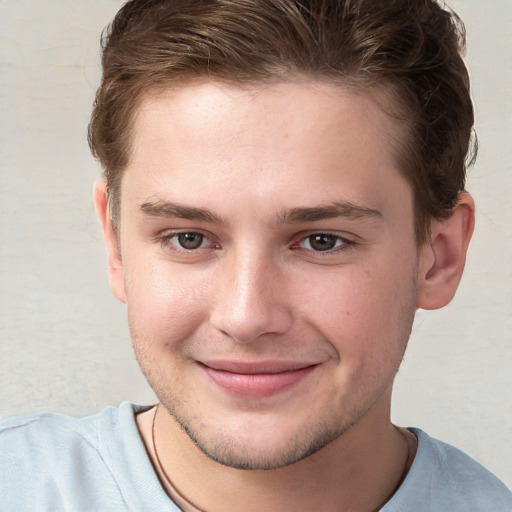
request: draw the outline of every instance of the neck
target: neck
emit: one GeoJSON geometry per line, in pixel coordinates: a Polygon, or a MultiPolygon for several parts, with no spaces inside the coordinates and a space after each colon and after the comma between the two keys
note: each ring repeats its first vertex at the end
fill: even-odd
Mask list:
{"type": "Polygon", "coordinates": [[[330,511],[370,512],[379,510],[393,494],[403,480],[411,464],[415,449],[406,435],[389,422],[389,403],[377,404],[369,413],[343,435],[311,456],[295,464],[275,470],[257,471],[238,470],[218,464],[204,455],[161,405],[155,418],[156,408],[139,415],[137,420],[142,437],[161,481],[168,494],[186,511],[225,512],[238,511],[242,502],[244,511],[250,512],[265,510],[276,512],[293,510],[298,512],[314,510],[330,511]]]}

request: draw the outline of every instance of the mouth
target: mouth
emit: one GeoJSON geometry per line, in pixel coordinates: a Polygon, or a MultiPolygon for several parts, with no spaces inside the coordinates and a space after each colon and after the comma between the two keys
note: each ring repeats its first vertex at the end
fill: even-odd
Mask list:
{"type": "Polygon", "coordinates": [[[242,362],[238,361],[199,361],[199,366],[213,383],[219,388],[235,396],[247,398],[263,398],[272,396],[296,386],[314,372],[319,365],[314,363],[283,361],[242,362]]]}

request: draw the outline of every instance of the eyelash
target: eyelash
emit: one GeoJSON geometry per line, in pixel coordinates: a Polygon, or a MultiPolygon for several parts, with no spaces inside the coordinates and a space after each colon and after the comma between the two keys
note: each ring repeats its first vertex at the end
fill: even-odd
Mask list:
{"type": "MultiPolygon", "coordinates": [[[[183,253],[187,254],[191,254],[196,253],[199,249],[203,248],[202,245],[204,241],[208,241],[210,240],[209,236],[198,231],[191,231],[178,231],[164,234],[164,235],[157,237],[158,240],[162,246],[167,249],[172,245],[172,250],[183,253]],[[179,235],[197,235],[201,237],[201,244],[199,247],[192,249],[188,249],[184,247],[180,247],[176,244],[172,243],[173,239],[178,240],[179,235]]],[[[210,244],[214,248],[220,248],[220,244],[210,244]]]]}
{"type": "Polygon", "coordinates": [[[301,237],[297,243],[293,244],[292,248],[295,249],[308,251],[320,256],[327,256],[339,253],[347,250],[355,245],[355,241],[347,238],[335,233],[319,231],[321,232],[313,232],[301,237]],[[309,240],[311,246],[312,237],[325,237],[333,239],[334,243],[339,244],[329,249],[323,251],[321,250],[308,249],[301,247],[301,244],[309,240]]]}
{"type": "MultiPolygon", "coordinates": [[[[300,234],[296,242],[291,245],[291,249],[296,250],[302,250],[312,254],[324,257],[346,251],[358,243],[333,232],[316,231],[305,234],[300,234]],[[310,249],[300,246],[305,242],[310,241],[310,246],[313,237],[325,237],[333,239],[334,247],[323,251],[319,250],[310,249]]],[[[157,239],[163,248],[187,255],[192,255],[197,254],[200,249],[220,249],[220,244],[211,242],[209,236],[199,231],[177,231],[158,236],[157,239]],[[179,242],[173,244],[173,240],[177,240],[180,235],[195,235],[201,237],[200,245],[196,248],[186,248],[178,245],[179,242]],[[210,241],[209,246],[203,247],[204,241],[210,241]]]]}

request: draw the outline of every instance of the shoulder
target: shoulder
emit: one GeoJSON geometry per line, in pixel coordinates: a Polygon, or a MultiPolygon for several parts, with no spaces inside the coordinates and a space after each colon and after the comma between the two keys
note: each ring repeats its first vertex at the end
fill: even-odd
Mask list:
{"type": "Polygon", "coordinates": [[[47,466],[53,463],[61,464],[72,456],[69,447],[73,446],[73,456],[93,458],[102,451],[102,441],[101,436],[105,433],[116,429],[118,421],[118,408],[109,407],[100,413],[95,415],[82,418],[76,418],[54,413],[40,413],[0,419],[0,451],[5,465],[6,461],[15,466],[23,461],[25,457],[30,458],[32,464],[43,464],[47,466]]]}
{"type": "Polygon", "coordinates": [[[95,415],[82,418],[77,418],[51,413],[41,413],[0,419],[0,469],[1,475],[0,510],[32,510],[35,503],[39,504],[37,510],[91,510],[99,506],[101,510],[126,510],[125,500],[121,489],[119,473],[116,463],[131,437],[137,436],[134,418],[137,407],[127,403],[118,408],[110,407],[95,415]]]}
{"type": "Polygon", "coordinates": [[[82,418],[76,418],[56,413],[46,412],[1,418],[0,421],[0,438],[3,444],[8,441],[17,441],[30,442],[36,432],[38,437],[43,436],[52,439],[58,438],[58,434],[65,434],[78,435],[85,434],[90,435],[99,425],[113,422],[118,408],[110,407],[95,415],[82,418]]]}
{"type": "Polygon", "coordinates": [[[418,440],[418,450],[413,464],[410,471],[402,485],[384,511],[391,511],[404,509],[419,511],[427,510],[433,512],[449,510],[453,512],[465,512],[469,510],[473,512],[512,512],[512,493],[501,481],[471,457],[455,447],[431,437],[419,429],[410,429],[416,436],[418,440]]]}

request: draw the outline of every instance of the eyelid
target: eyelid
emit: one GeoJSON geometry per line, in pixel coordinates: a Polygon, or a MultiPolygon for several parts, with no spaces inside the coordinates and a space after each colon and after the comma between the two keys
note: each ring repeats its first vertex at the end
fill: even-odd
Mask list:
{"type": "Polygon", "coordinates": [[[165,249],[182,254],[195,254],[203,250],[207,250],[212,248],[216,249],[220,247],[220,243],[215,243],[214,238],[215,238],[211,233],[195,228],[191,229],[183,228],[175,229],[166,230],[154,237],[157,242],[165,249]],[[171,240],[181,234],[187,234],[187,233],[200,235],[210,242],[209,246],[203,247],[202,246],[195,249],[188,249],[172,244],[171,240]]]}
{"type": "Polygon", "coordinates": [[[328,230],[310,230],[312,231],[302,232],[295,236],[295,240],[292,244],[291,249],[303,250],[316,255],[322,256],[322,255],[326,256],[335,254],[353,248],[358,242],[352,238],[359,238],[355,235],[328,230]],[[314,235],[324,235],[331,236],[340,240],[342,244],[331,249],[323,251],[316,251],[312,249],[306,249],[300,246],[301,243],[314,235]]]}
{"type": "MultiPolygon", "coordinates": [[[[160,243],[163,249],[176,253],[186,255],[198,255],[198,253],[214,249],[220,249],[221,245],[218,241],[217,237],[210,232],[196,228],[178,228],[176,229],[167,229],[154,236],[154,240],[160,243]],[[209,243],[207,246],[194,249],[187,249],[171,243],[171,240],[181,234],[190,233],[198,234],[205,238],[209,243]]],[[[342,252],[352,248],[359,243],[355,238],[360,238],[353,234],[343,233],[330,230],[323,230],[311,230],[300,232],[294,236],[290,248],[294,250],[301,250],[319,256],[327,256],[342,252]],[[317,251],[310,249],[300,247],[301,243],[310,237],[315,235],[326,235],[334,237],[338,239],[342,242],[339,246],[323,251],[317,251]]]]}

